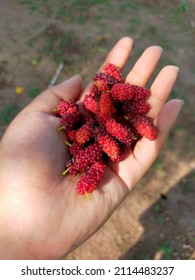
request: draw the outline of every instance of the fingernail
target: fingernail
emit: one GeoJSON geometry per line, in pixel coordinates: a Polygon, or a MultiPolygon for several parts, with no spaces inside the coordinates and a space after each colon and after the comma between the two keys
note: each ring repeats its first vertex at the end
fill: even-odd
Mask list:
{"type": "Polygon", "coordinates": [[[161,54],[163,52],[163,48],[161,46],[156,45],[152,46],[152,47],[157,49],[161,51],[161,54]]]}
{"type": "Polygon", "coordinates": [[[184,100],[182,99],[181,99],[178,98],[179,103],[180,101],[181,109],[184,104],[184,100]]]}
{"type": "Polygon", "coordinates": [[[176,66],[175,67],[177,71],[178,72],[179,72],[179,68],[180,67],[176,66]]]}
{"type": "Polygon", "coordinates": [[[184,104],[184,100],[181,99],[180,101],[181,103],[181,108],[184,104]]]}

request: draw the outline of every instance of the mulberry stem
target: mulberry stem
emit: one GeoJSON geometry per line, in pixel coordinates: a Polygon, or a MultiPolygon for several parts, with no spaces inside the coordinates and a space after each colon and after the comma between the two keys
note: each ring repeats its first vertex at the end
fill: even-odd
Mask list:
{"type": "Polygon", "coordinates": [[[71,147],[73,145],[71,144],[67,141],[65,141],[66,144],[71,147]]]}
{"type": "Polygon", "coordinates": [[[67,174],[70,168],[71,167],[68,168],[61,174],[66,175],[67,174]]]}
{"type": "Polygon", "coordinates": [[[87,191],[85,193],[88,200],[91,201],[91,197],[87,191]]]}
{"type": "Polygon", "coordinates": [[[60,131],[64,129],[66,127],[64,126],[59,126],[61,127],[57,128],[57,131],[60,131]]]}

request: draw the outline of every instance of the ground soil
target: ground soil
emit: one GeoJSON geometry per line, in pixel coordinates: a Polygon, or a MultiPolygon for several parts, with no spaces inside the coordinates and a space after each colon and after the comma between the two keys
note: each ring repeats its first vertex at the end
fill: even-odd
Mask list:
{"type": "Polygon", "coordinates": [[[23,0],[0,0],[0,130],[0,136],[2,136],[12,118],[40,92],[47,87],[59,63],[63,61],[64,67],[59,77],[58,82],[78,72],[83,77],[85,84],[90,80],[109,50],[117,40],[124,36],[131,36],[135,42],[134,49],[124,71],[126,73],[146,47],[153,45],[159,45],[163,47],[164,53],[158,67],[153,76],[150,83],[160,69],[167,64],[173,64],[179,66],[180,72],[178,80],[170,98],[182,98],[185,102],[179,118],[157,161],[143,179],[100,230],[86,242],[65,258],[68,259],[195,259],[195,160],[194,156],[195,130],[195,113],[194,109],[195,101],[195,74],[194,53],[195,31],[195,1],[163,1],[157,0],[143,1],[111,1],[107,0],[97,1],[65,1],[43,0],[39,1],[23,0]],[[17,95],[15,91],[17,87],[22,87],[23,92],[17,95]]]}

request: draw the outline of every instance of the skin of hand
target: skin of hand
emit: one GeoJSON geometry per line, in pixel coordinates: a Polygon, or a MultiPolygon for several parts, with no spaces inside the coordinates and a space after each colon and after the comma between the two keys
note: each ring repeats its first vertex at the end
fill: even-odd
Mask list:
{"type": "MultiPolygon", "coordinates": [[[[69,99],[82,100],[88,89],[82,90],[82,81],[79,75],[74,76],[66,81],[48,89],[41,94],[19,113],[9,126],[2,138],[0,144],[0,259],[59,259],[69,253],[95,233],[111,215],[116,208],[128,195],[131,190],[143,176],[157,157],[177,117],[182,106],[182,101],[177,99],[166,101],[174,85],[178,72],[178,67],[169,65],[164,67],[155,78],[151,87],[151,96],[148,100],[152,108],[149,115],[154,119],[159,131],[158,138],[154,141],[150,141],[145,138],[141,139],[127,158],[120,163],[107,166],[105,174],[98,188],[91,195],[93,201],[88,201],[85,197],[77,195],[75,188],[78,178],[70,175],[62,176],[64,165],[69,157],[68,150],[64,142],[65,133],[55,131],[59,125],[59,119],[51,112],[56,108],[60,101],[69,99]]],[[[149,79],[155,69],[162,52],[161,48],[157,46],[151,46],[146,49],[126,77],[126,82],[142,86],[146,86],[149,79]]],[[[132,38],[124,37],[116,44],[108,55],[103,65],[108,62],[115,64],[122,70],[130,54],[133,43],[132,38]]]]}

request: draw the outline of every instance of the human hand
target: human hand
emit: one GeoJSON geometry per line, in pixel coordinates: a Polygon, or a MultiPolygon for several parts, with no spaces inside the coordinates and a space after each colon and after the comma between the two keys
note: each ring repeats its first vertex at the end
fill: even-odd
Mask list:
{"type": "MultiPolygon", "coordinates": [[[[138,141],[134,149],[124,161],[107,166],[103,179],[92,195],[92,201],[77,195],[75,188],[78,178],[70,175],[62,176],[64,165],[68,158],[68,150],[64,142],[64,133],[57,133],[56,129],[59,125],[59,119],[51,111],[63,100],[76,99],[81,100],[87,92],[87,88],[80,94],[82,87],[82,81],[78,75],[60,84],[48,89],[40,95],[22,111],[18,115],[9,126],[0,143],[0,259],[59,259],[73,250],[97,231],[111,215],[116,208],[127,196],[131,190],[143,176],[157,157],[182,106],[181,100],[172,100],[165,103],[172,89],[177,76],[178,70],[176,66],[165,66],[160,72],[151,86],[151,96],[148,101],[152,108],[149,114],[154,119],[159,131],[158,138],[154,141],[150,141],[144,138],[138,141]]],[[[160,47],[154,46],[146,49],[126,77],[126,82],[142,86],[146,85],[156,66],[162,52],[160,47]]],[[[108,55],[104,64],[110,62],[122,69],[128,59],[132,46],[132,39],[123,37],[114,47],[108,55]]]]}

